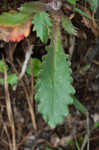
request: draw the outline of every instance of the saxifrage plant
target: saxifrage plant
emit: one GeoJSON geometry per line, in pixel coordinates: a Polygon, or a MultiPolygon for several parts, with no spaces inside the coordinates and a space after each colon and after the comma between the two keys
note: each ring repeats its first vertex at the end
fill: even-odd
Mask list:
{"type": "MultiPolygon", "coordinates": [[[[68,54],[65,54],[63,49],[62,42],[62,38],[61,28],[62,28],[69,34],[76,36],[77,32],[70,19],[66,16],[64,14],[61,9],[62,5],[62,1],[56,0],[51,1],[53,2],[47,3],[36,2],[32,2],[24,3],[18,10],[20,11],[16,12],[16,11],[12,13],[10,12],[3,13],[0,17],[0,40],[3,40],[7,42],[11,41],[16,42],[17,42],[28,36],[30,32],[30,28],[33,24],[32,31],[36,31],[37,35],[37,37],[39,37],[42,42],[47,43],[48,39],[50,39],[50,45],[45,47],[48,52],[43,58],[42,64],[41,64],[38,77],[35,88],[37,93],[36,94],[35,99],[39,102],[38,107],[39,112],[42,113],[44,120],[53,128],[55,127],[63,121],[64,117],[68,115],[69,111],[68,105],[73,104],[79,109],[83,112],[86,113],[87,111],[76,99],[73,95],[75,94],[75,90],[72,85],[73,80],[71,76],[70,62],[68,60],[69,57],[68,54]]],[[[73,5],[75,11],[91,19],[91,16],[89,16],[80,9],[76,7],[76,2],[79,0],[66,0],[73,5]]],[[[91,1],[91,5],[92,3],[94,1],[91,1]]]]}

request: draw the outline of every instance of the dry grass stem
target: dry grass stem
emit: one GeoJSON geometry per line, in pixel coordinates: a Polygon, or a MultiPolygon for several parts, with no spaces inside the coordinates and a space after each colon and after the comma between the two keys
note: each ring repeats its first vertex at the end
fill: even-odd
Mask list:
{"type": "MultiPolygon", "coordinates": [[[[26,86],[25,85],[23,80],[22,79],[20,80],[24,90],[27,101],[29,107],[29,111],[30,113],[33,126],[34,129],[37,130],[37,127],[35,118],[35,114],[33,108],[33,102],[31,102],[31,97],[28,91],[26,86]]],[[[13,64],[13,68],[16,74],[18,75],[18,73],[14,65],[13,64]]],[[[17,60],[20,66],[21,66],[21,64],[19,60],[17,60]]],[[[32,101],[33,99],[33,94],[32,95],[32,101]]],[[[33,91],[31,92],[33,93],[33,91]]],[[[33,84],[33,81],[32,82],[33,84]]],[[[33,88],[33,85],[32,86],[33,88]]]]}
{"type": "Polygon", "coordinates": [[[5,94],[6,104],[6,108],[7,112],[10,125],[12,133],[12,148],[9,149],[14,150],[16,150],[16,145],[15,132],[14,122],[13,115],[12,111],[11,104],[10,96],[8,88],[7,75],[6,67],[4,67],[4,84],[5,94]]]}

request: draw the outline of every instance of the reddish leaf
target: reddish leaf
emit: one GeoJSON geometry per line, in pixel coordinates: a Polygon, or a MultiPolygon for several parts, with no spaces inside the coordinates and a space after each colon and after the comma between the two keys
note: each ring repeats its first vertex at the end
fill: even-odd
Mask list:
{"type": "Polygon", "coordinates": [[[8,25],[6,24],[2,25],[4,24],[0,24],[0,40],[3,40],[7,42],[11,41],[14,42],[18,42],[28,36],[30,32],[30,28],[32,24],[32,20],[30,16],[28,19],[26,19],[22,22],[18,24],[12,25],[8,25]]]}

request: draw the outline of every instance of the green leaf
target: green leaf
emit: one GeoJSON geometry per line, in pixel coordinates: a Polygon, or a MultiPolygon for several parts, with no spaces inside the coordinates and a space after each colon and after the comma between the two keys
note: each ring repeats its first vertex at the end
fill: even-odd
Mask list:
{"type": "Polygon", "coordinates": [[[77,150],[81,150],[80,147],[80,145],[77,139],[75,137],[75,144],[77,148],[77,150]]]}
{"type": "Polygon", "coordinates": [[[28,65],[26,71],[27,74],[31,75],[32,71],[32,67],[33,69],[33,73],[35,78],[36,76],[37,78],[39,70],[41,62],[39,59],[35,58],[34,58],[30,61],[32,61],[32,64],[30,62],[28,65]],[[32,66],[30,65],[34,65],[32,66]]]}
{"type": "Polygon", "coordinates": [[[68,34],[75,35],[77,35],[77,33],[74,26],[73,25],[69,19],[70,18],[65,17],[67,16],[62,16],[62,25],[64,29],[65,30],[66,30],[68,34]]]}
{"type": "Polygon", "coordinates": [[[83,11],[82,10],[78,8],[74,8],[75,11],[84,16],[88,18],[89,19],[91,19],[91,17],[83,11]]]}
{"type": "Polygon", "coordinates": [[[14,26],[13,25],[21,23],[23,21],[29,17],[29,15],[27,14],[17,12],[11,13],[9,12],[5,13],[7,12],[1,14],[3,15],[0,15],[0,25],[8,25],[12,26],[10,25],[14,26]]]}
{"type": "Polygon", "coordinates": [[[48,147],[46,147],[45,150],[54,150],[48,147]]]}
{"type": "Polygon", "coordinates": [[[4,78],[0,78],[0,84],[3,85],[4,85],[4,78]]]}
{"type": "Polygon", "coordinates": [[[97,121],[94,125],[93,129],[99,128],[99,121],[97,121]]]}
{"type": "Polygon", "coordinates": [[[29,13],[27,14],[32,14],[37,12],[45,10],[45,4],[40,2],[29,2],[22,4],[20,8],[18,9],[23,13],[27,13],[25,14],[29,13]]]}
{"type": "Polygon", "coordinates": [[[91,10],[95,12],[99,5],[99,0],[88,0],[89,3],[91,7],[91,10]]]}
{"type": "Polygon", "coordinates": [[[73,100],[74,98],[73,103],[76,108],[77,109],[83,113],[85,115],[86,115],[88,111],[85,106],[80,103],[75,96],[73,96],[73,100]]]}
{"type": "Polygon", "coordinates": [[[60,124],[63,120],[65,116],[67,116],[69,112],[68,105],[73,103],[73,99],[71,95],[75,93],[75,91],[71,84],[73,80],[72,81],[71,73],[70,64],[67,60],[68,56],[64,54],[64,52],[62,46],[61,36],[60,31],[60,24],[56,26],[54,24],[54,28],[53,35],[51,43],[49,47],[47,47],[48,53],[44,58],[43,56],[43,61],[40,68],[39,76],[38,80],[36,84],[37,93],[35,99],[39,101],[38,110],[38,111],[42,113],[44,119],[52,128],[56,127],[56,125],[60,124]]]}
{"type": "MultiPolygon", "coordinates": [[[[4,67],[5,63],[1,60],[0,61],[0,72],[3,73],[4,71],[4,67]]],[[[6,65],[6,69],[8,72],[8,65],[6,65]]]]}
{"type": "Polygon", "coordinates": [[[77,1],[80,1],[78,0],[67,0],[70,4],[75,5],[77,1]]]}
{"type": "MultiPolygon", "coordinates": [[[[7,82],[8,80],[8,84],[10,84],[12,86],[16,84],[17,84],[18,80],[18,76],[17,78],[16,74],[10,74],[12,75],[8,75],[7,82]]],[[[4,78],[0,78],[0,84],[3,85],[4,85],[4,78]]]]}
{"type": "Polygon", "coordinates": [[[17,84],[18,80],[18,78],[16,74],[11,74],[10,76],[9,74],[7,81],[8,79],[8,84],[10,84],[12,86],[16,84],[17,84]]]}
{"type": "Polygon", "coordinates": [[[41,41],[46,43],[48,40],[49,30],[51,26],[52,28],[51,20],[48,13],[44,12],[40,12],[36,13],[36,14],[33,19],[32,23],[34,24],[33,31],[36,31],[37,32],[37,36],[40,37],[41,41]]]}
{"type": "Polygon", "coordinates": [[[71,138],[70,140],[70,137],[66,139],[66,143],[67,145],[71,145],[72,147],[76,144],[75,143],[71,138]]]}

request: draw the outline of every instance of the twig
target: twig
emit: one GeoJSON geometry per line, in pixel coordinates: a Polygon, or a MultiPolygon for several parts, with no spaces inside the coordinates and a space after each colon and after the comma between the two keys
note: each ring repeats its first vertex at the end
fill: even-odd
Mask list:
{"type": "MultiPolygon", "coordinates": [[[[30,100],[31,100],[30,95],[29,95],[26,87],[23,80],[21,78],[20,82],[21,81],[23,87],[26,97],[29,107],[31,118],[33,126],[34,129],[37,130],[36,119],[35,121],[35,116],[32,104],[30,100]]],[[[18,73],[14,65],[13,68],[17,75],[18,75],[18,73]]],[[[18,60],[19,66],[20,64],[18,60]]]]}
{"type": "Polygon", "coordinates": [[[81,150],[84,150],[84,148],[86,145],[87,143],[87,150],[89,150],[89,138],[90,134],[89,125],[89,115],[88,111],[86,115],[87,117],[87,121],[86,119],[87,123],[87,126],[86,131],[87,129],[87,134],[85,136],[83,143],[81,147],[81,150]]]}
{"type": "Polygon", "coordinates": [[[70,40],[69,38],[70,42],[69,55],[69,59],[71,62],[71,59],[73,55],[75,44],[75,37],[71,36],[70,35],[70,40]]]}
{"type": "Polygon", "coordinates": [[[90,125],[89,117],[89,113],[87,111],[87,129],[88,139],[87,150],[91,149],[90,148],[90,143],[89,139],[90,135],[90,130],[89,123],[90,125]]]}
{"type": "MultiPolygon", "coordinates": [[[[3,127],[8,139],[8,143],[6,142],[5,144],[9,146],[11,150],[12,147],[11,144],[11,140],[9,135],[8,132],[6,124],[3,124],[3,127]]],[[[4,143],[4,140],[3,141],[4,143]]]]}
{"type": "Polygon", "coordinates": [[[9,56],[11,62],[12,61],[13,63],[13,57],[15,50],[17,46],[17,43],[9,43],[9,48],[8,52],[7,51],[6,49],[5,52],[8,53],[9,56]]]}
{"type": "Polygon", "coordinates": [[[33,45],[29,45],[29,51],[28,49],[25,55],[25,60],[23,65],[22,70],[19,76],[19,80],[20,79],[24,76],[28,62],[30,58],[32,53],[33,45]]]}
{"type": "Polygon", "coordinates": [[[29,107],[29,109],[31,116],[33,127],[36,131],[37,129],[37,124],[36,126],[35,116],[33,108],[33,106],[30,100],[32,98],[30,98],[25,86],[23,81],[22,80],[22,84],[26,97],[29,107]]]}
{"type": "Polygon", "coordinates": [[[32,71],[31,76],[32,77],[31,81],[32,79],[31,84],[31,89],[30,96],[32,105],[33,105],[34,99],[33,100],[34,90],[34,78],[33,71],[34,67],[33,69],[32,59],[30,60],[31,66],[31,73],[32,71]]]}
{"type": "MultiPolygon", "coordinates": [[[[27,76],[25,74],[24,76],[26,85],[24,85],[28,88],[26,88],[29,94],[30,94],[31,90],[30,92],[30,87],[28,86],[29,80],[27,76]]],[[[17,61],[20,66],[20,68],[22,68],[22,64],[20,60],[18,58],[17,61]]],[[[22,80],[22,78],[20,79],[20,77],[19,76],[19,80],[21,80],[22,80]]],[[[20,74],[18,75],[20,76],[20,74]]]]}
{"type": "Polygon", "coordinates": [[[23,138],[19,144],[17,144],[17,148],[19,148],[26,140],[32,133],[32,130],[30,130],[27,135],[23,138]]]}
{"type": "Polygon", "coordinates": [[[13,116],[11,105],[10,98],[10,96],[8,88],[7,75],[6,67],[4,65],[4,82],[5,92],[6,102],[6,106],[8,117],[12,132],[12,149],[10,150],[14,149],[12,150],[16,150],[16,146],[15,133],[14,121],[13,116]]]}

